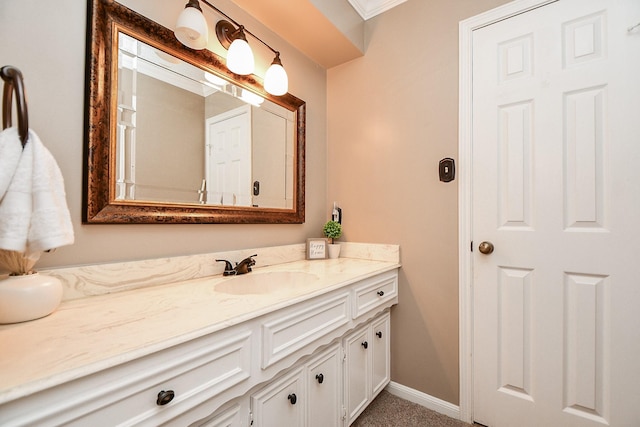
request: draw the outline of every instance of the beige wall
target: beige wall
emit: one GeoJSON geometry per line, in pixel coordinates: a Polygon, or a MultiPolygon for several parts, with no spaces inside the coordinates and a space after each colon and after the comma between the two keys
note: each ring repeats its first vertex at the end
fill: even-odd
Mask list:
{"type": "MultiPolygon", "coordinates": [[[[366,56],[326,71],[254,21],[227,0],[214,3],[283,52],[282,59],[289,73],[291,93],[307,101],[307,160],[306,223],[302,225],[81,225],[84,94],[85,0],[58,0],[52,3],[34,0],[1,0],[0,5],[0,65],[12,64],[24,71],[31,125],[59,162],[63,174],[76,234],[76,244],[43,256],[37,266],[44,267],[139,259],[302,242],[308,237],[318,237],[332,200],[340,201],[344,215],[344,240],[401,244],[402,264],[400,283],[400,304],[393,310],[392,380],[450,402],[458,403],[457,181],[446,184],[438,182],[437,163],[443,157],[457,157],[458,21],[506,2],[501,0],[411,0],[367,22],[366,56]]],[[[169,27],[185,3],[172,0],[125,0],[132,6],[169,27]]],[[[257,49],[258,73],[262,76],[272,56],[257,49]]]]}
{"type": "MultiPolygon", "coordinates": [[[[326,71],[247,16],[228,0],[216,0],[215,4],[280,51],[290,79],[290,92],[307,102],[307,125],[306,224],[300,225],[81,225],[82,197],[85,43],[86,0],[39,1],[35,0],[1,0],[0,5],[0,65],[11,64],[21,69],[24,75],[28,100],[30,124],[58,161],[63,174],[76,237],[75,245],[61,248],[52,254],[44,254],[36,267],[40,268],[121,260],[130,260],[295,243],[303,242],[308,237],[320,236],[326,213],[326,71]]],[[[129,4],[167,26],[172,26],[186,2],[171,0],[128,0],[129,4]]],[[[253,43],[257,64],[257,74],[262,75],[274,57],[257,43],[253,43]]],[[[211,26],[216,19],[206,11],[211,26]]]]}
{"type": "Polygon", "coordinates": [[[328,70],[328,202],[338,201],[343,209],[344,240],[401,244],[401,265],[399,304],[392,310],[392,380],[452,403],[459,403],[458,338],[457,181],[443,183],[438,180],[438,161],[445,157],[457,158],[458,72],[458,22],[506,2],[506,0],[411,0],[368,21],[366,25],[366,56],[328,70]]]}

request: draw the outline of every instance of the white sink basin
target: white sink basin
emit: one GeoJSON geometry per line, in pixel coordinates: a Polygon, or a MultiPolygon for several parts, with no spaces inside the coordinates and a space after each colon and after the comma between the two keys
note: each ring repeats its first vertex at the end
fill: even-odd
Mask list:
{"type": "Polygon", "coordinates": [[[258,273],[254,272],[238,276],[234,276],[226,279],[214,287],[215,291],[223,293],[235,295],[264,294],[288,291],[296,288],[303,287],[318,280],[317,276],[313,274],[302,272],[293,272],[284,271],[280,272],[270,272],[258,273]]]}

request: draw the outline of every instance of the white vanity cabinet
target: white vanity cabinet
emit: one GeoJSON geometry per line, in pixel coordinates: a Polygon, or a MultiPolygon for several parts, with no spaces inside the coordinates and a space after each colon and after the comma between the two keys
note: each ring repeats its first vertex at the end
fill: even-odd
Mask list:
{"type": "MultiPolygon", "coordinates": [[[[47,377],[36,391],[21,394],[22,388],[16,387],[0,395],[0,425],[15,426],[115,426],[298,427],[343,427],[349,424],[389,381],[389,310],[397,301],[397,264],[383,270],[331,282],[308,293],[279,299],[271,306],[222,321],[201,333],[202,328],[188,331],[167,341],[159,341],[139,355],[123,354],[100,361],[99,366],[81,366],[75,370],[63,372],[64,377],[53,384],[47,377]]],[[[106,323],[95,322],[93,340],[104,339],[112,345],[118,345],[125,335],[110,334],[109,326],[121,323],[127,325],[126,334],[133,335],[158,326],[141,314],[136,321],[111,319],[106,323]]],[[[241,307],[264,296],[225,295],[219,299],[221,306],[241,307]]],[[[217,307],[205,305],[199,315],[204,318],[217,307]]],[[[162,293],[163,301],[176,301],[163,293],[172,290],[167,287],[153,291],[162,293]]],[[[189,304],[181,315],[195,317],[189,304]]],[[[181,318],[167,315],[168,320],[177,322],[181,318]]]]}
{"type": "Polygon", "coordinates": [[[357,329],[344,338],[345,360],[345,403],[349,425],[357,418],[357,417],[390,380],[390,350],[389,346],[390,318],[389,313],[386,312],[371,322],[357,329]]]}

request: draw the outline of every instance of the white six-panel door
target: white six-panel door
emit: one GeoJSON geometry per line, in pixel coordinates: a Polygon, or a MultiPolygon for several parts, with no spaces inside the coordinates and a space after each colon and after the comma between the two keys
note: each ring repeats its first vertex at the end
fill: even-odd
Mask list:
{"type": "Polygon", "coordinates": [[[628,29],[640,21],[640,0],[562,0],[473,31],[472,172],[472,237],[474,244],[472,259],[473,331],[473,419],[488,426],[640,426],[640,148],[640,33],[628,29]],[[483,240],[494,245],[493,253],[483,254],[477,249],[483,240]]]}
{"type": "Polygon", "coordinates": [[[205,123],[205,174],[207,193],[207,203],[216,205],[251,206],[252,202],[251,190],[252,186],[251,107],[246,105],[207,119],[205,123]]]}

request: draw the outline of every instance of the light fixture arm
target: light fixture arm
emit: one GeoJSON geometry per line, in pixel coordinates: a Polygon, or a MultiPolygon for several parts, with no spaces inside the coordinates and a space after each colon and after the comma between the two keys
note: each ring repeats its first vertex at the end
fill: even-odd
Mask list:
{"type": "Polygon", "coordinates": [[[206,0],[200,0],[205,4],[229,20],[233,25],[225,21],[219,21],[216,27],[216,33],[221,44],[227,49],[241,28],[244,33],[248,34],[260,42],[275,54],[277,55],[280,53],[274,49],[261,39],[247,29],[229,16],[206,0]],[[220,35],[222,31],[224,35],[220,35]],[[227,24],[220,24],[225,22],[227,24]],[[221,27],[219,31],[219,27],[221,27]]]}
{"type": "Polygon", "coordinates": [[[215,29],[216,35],[219,41],[224,48],[228,50],[232,42],[238,38],[246,41],[245,30],[244,26],[240,25],[236,28],[231,22],[225,20],[221,20],[216,23],[215,29]]]}

